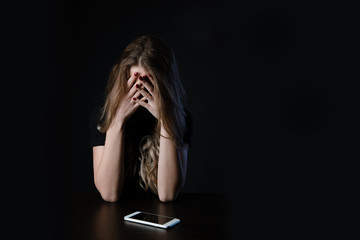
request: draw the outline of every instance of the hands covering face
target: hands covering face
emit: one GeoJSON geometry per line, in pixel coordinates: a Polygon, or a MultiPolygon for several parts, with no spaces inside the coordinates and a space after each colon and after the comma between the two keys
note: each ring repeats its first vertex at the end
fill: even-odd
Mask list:
{"type": "Polygon", "coordinates": [[[145,75],[139,76],[139,81],[136,82],[135,87],[137,91],[136,91],[132,100],[134,102],[145,108],[156,118],[158,118],[157,100],[155,95],[154,94],[154,89],[153,78],[151,74],[147,74],[145,75]]]}
{"type": "Polygon", "coordinates": [[[113,122],[111,126],[121,126],[136,110],[140,106],[145,108],[156,118],[158,118],[158,112],[156,102],[157,100],[153,93],[154,89],[152,79],[151,81],[152,76],[150,74],[141,76],[140,77],[138,72],[136,72],[127,80],[127,91],[120,101],[118,106],[116,112],[113,122]]]}

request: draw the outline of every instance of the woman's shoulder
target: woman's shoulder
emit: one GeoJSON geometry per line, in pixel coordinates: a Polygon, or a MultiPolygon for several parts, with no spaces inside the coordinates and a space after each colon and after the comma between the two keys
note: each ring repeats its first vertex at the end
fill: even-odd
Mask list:
{"type": "Polygon", "coordinates": [[[102,114],[103,104],[98,102],[99,103],[94,104],[94,105],[91,110],[90,117],[90,145],[93,146],[104,145],[105,141],[105,133],[100,132],[100,128],[99,127],[101,123],[101,118],[102,114]]]}
{"type": "Polygon", "coordinates": [[[90,115],[91,120],[95,121],[96,122],[100,122],[101,117],[102,113],[102,106],[98,105],[94,106],[93,106],[91,110],[91,117],[90,115]]]}
{"type": "Polygon", "coordinates": [[[185,120],[187,125],[189,124],[193,124],[193,116],[189,109],[187,108],[184,109],[185,115],[185,120]]]}
{"type": "Polygon", "coordinates": [[[190,110],[186,107],[184,109],[186,119],[187,118],[192,118],[192,114],[190,110]]]}
{"type": "Polygon", "coordinates": [[[184,109],[185,113],[185,117],[186,131],[184,137],[184,142],[190,144],[191,146],[191,142],[193,133],[193,116],[189,109],[187,108],[184,109]]]}
{"type": "Polygon", "coordinates": [[[104,104],[105,103],[104,98],[104,93],[100,92],[96,97],[93,105],[91,111],[91,121],[92,123],[96,122],[96,124],[99,124],[100,122],[101,117],[104,104]]]}

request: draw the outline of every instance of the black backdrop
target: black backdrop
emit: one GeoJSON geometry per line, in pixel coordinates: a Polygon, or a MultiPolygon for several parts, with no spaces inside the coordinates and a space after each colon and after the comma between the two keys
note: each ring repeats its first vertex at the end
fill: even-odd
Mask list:
{"type": "Polygon", "coordinates": [[[92,179],[92,168],[91,149],[88,145],[89,131],[89,115],[99,93],[104,90],[110,68],[114,64],[124,47],[134,38],[143,34],[154,34],[164,39],[174,48],[183,82],[188,95],[187,105],[194,116],[195,126],[192,149],[190,155],[187,180],[184,191],[197,192],[222,192],[229,183],[224,177],[235,176],[230,182],[236,183],[246,165],[256,163],[261,173],[273,180],[277,171],[291,175],[301,170],[315,175],[324,160],[320,155],[330,151],[324,143],[335,131],[332,127],[336,93],[331,79],[340,74],[334,66],[339,62],[331,39],[334,28],[332,16],[318,15],[318,8],[275,5],[228,5],[224,4],[148,2],[117,4],[105,2],[89,4],[68,4],[64,10],[64,35],[66,75],[71,91],[71,102],[69,120],[71,124],[71,188],[75,191],[95,191],[92,179]]]}
{"type": "Polygon", "coordinates": [[[159,36],[170,44],[175,51],[184,85],[188,95],[188,107],[195,117],[195,129],[192,148],[186,185],[184,191],[199,192],[217,192],[222,191],[222,172],[218,170],[222,160],[218,150],[220,142],[219,135],[219,128],[217,122],[220,117],[216,113],[220,106],[219,99],[223,94],[216,91],[219,85],[223,84],[220,67],[220,47],[222,43],[222,28],[218,24],[216,6],[212,5],[192,4],[191,9],[187,4],[151,3],[145,1],[140,4],[130,4],[125,6],[117,5],[110,7],[105,3],[83,6],[74,6],[68,14],[67,36],[68,56],[67,62],[71,67],[69,74],[74,92],[72,94],[73,99],[72,112],[73,133],[72,144],[73,190],[78,191],[94,191],[94,185],[92,179],[92,168],[91,149],[88,145],[89,131],[88,125],[90,112],[95,103],[97,96],[104,89],[109,71],[125,46],[134,38],[143,34],[153,34],[159,36]]]}
{"type": "MultiPolygon", "coordinates": [[[[187,178],[184,192],[224,192],[228,198],[229,219],[236,215],[247,216],[245,223],[248,227],[256,221],[272,221],[273,214],[287,220],[290,215],[304,216],[315,208],[316,218],[326,213],[328,200],[333,198],[341,170],[337,168],[340,159],[344,158],[344,138],[338,138],[346,132],[343,116],[345,112],[344,100],[354,97],[345,92],[351,88],[344,80],[352,77],[347,69],[353,66],[346,54],[350,50],[347,44],[351,36],[351,16],[336,6],[317,4],[261,4],[193,2],[132,1],[118,3],[102,1],[95,3],[78,4],[71,2],[54,6],[53,11],[61,14],[61,20],[55,23],[61,29],[52,36],[59,40],[57,51],[61,57],[57,62],[60,63],[57,87],[50,98],[54,100],[50,108],[58,109],[49,113],[59,128],[49,124],[47,130],[60,137],[49,145],[48,151],[53,156],[47,172],[53,183],[49,186],[52,196],[56,196],[60,202],[73,192],[82,191],[95,191],[92,176],[91,150],[88,145],[89,129],[88,124],[90,112],[97,95],[105,86],[108,72],[125,46],[134,38],[143,34],[154,34],[166,40],[174,48],[183,82],[188,95],[187,105],[194,116],[194,127],[193,144],[190,153],[187,178]]],[[[229,224],[230,234],[236,225],[229,224]]]]}

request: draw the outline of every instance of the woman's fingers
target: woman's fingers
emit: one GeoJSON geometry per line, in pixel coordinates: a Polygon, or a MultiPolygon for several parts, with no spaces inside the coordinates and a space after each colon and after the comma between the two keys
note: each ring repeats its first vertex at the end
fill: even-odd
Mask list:
{"type": "Polygon", "coordinates": [[[150,110],[151,107],[148,102],[145,102],[147,101],[143,99],[133,98],[133,101],[140,105],[141,106],[145,107],[146,109],[150,110]]]}
{"type": "Polygon", "coordinates": [[[145,87],[148,92],[152,95],[153,95],[153,92],[154,88],[152,84],[149,82],[151,82],[150,78],[146,75],[144,76],[140,76],[139,78],[142,83],[145,87]]]}
{"type": "Polygon", "coordinates": [[[139,92],[148,100],[150,101],[150,100],[152,101],[153,100],[153,96],[142,87],[142,85],[136,84],[136,87],[139,92]]]}
{"type": "Polygon", "coordinates": [[[148,102],[153,100],[153,95],[152,97],[154,86],[150,83],[150,79],[147,75],[141,76],[140,77],[138,73],[135,73],[128,81],[128,85],[130,89],[128,95],[129,93],[129,97],[143,100],[148,102]],[[143,97],[140,96],[142,95],[143,97]]]}
{"type": "Polygon", "coordinates": [[[140,99],[142,98],[142,96],[140,92],[138,91],[137,90],[133,96],[133,98],[140,99]]]}
{"type": "Polygon", "coordinates": [[[131,88],[134,84],[139,75],[138,71],[137,73],[136,71],[128,80],[127,82],[128,86],[128,88],[131,88]]]}
{"type": "Polygon", "coordinates": [[[131,87],[131,89],[129,91],[129,96],[132,97],[138,90],[138,88],[136,86],[141,84],[139,80],[131,87]]]}

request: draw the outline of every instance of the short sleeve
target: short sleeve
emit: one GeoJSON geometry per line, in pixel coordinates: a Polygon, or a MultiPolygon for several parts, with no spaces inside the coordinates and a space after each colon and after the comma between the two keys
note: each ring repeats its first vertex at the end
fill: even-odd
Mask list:
{"type": "Polygon", "coordinates": [[[98,128],[99,121],[100,117],[101,108],[100,107],[96,107],[92,110],[90,118],[90,139],[89,144],[91,147],[104,145],[105,143],[106,134],[100,132],[98,128]]]}
{"type": "Polygon", "coordinates": [[[193,117],[191,113],[186,109],[185,108],[186,117],[185,115],[186,130],[183,141],[191,146],[193,131],[193,117]]]}

